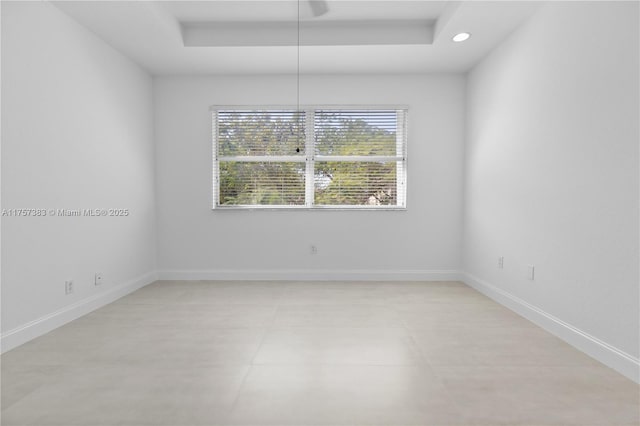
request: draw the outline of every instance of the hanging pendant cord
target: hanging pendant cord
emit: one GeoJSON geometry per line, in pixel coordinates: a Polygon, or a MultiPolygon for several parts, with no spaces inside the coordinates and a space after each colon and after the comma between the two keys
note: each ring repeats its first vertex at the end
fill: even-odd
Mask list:
{"type": "Polygon", "coordinates": [[[302,0],[297,0],[297,58],[296,87],[296,93],[297,113],[296,113],[298,124],[297,123],[298,131],[298,150],[301,146],[301,137],[300,114],[300,107],[301,109],[300,100],[300,37],[300,1],[302,0]]]}
{"type": "Polygon", "coordinates": [[[297,0],[297,107],[300,111],[300,0],[297,0]]]}

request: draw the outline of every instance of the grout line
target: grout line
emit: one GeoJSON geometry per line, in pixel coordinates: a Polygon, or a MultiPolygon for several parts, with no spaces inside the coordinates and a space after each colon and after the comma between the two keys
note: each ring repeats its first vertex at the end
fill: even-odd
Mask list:
{"type": "Polygon", "coordinates": [[[280,305],[279,302],[275,306],[275,308],[271,316],[270,324],[265,324],[265,326],[260,328],[262,331],[262,335],[260,341],[254,354],[250,362],[247,366],[248,367],[246,372],[240,383],[236,396],[228,412],[228,414],[230,417],[235,410],[237,406],[240,396],[245,386],[247,379],[254,368],[256,359],[262,347],[267,335],[272,328],[273,322],[278,312],[278,310],[280,305]]]}
{"type": "Polygon", "coordinates": [[[394,305],[387,306],[394,311],[399,318],[402,324],[402,328],[406,331],[407,335],[408,335],[413,347],[426,365],[431,371],[435,376],[435,372],[433,366],[424,352],[420,347],[415,339],[412,331],[407,324],[405,319],[400,315],[400,313],[394,305]]]}
{"type": "Polygon", "coordinates": [[[237,392],[232,404],[231,405],[226,414],[230,417],[236,408],[242,391],[245,385],[247,379],[253,367],[253,365],[249,364],[250,365],[246,365],[247,369],[247,370],[239,384],[237,392]]]}

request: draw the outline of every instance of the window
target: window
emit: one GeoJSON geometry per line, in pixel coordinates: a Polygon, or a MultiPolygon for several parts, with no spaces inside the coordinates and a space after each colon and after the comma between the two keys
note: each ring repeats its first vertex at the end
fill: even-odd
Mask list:
{"type": "Polygon", "coordinates": [[[300,108],[221,108],[212,108],[214,166],[213,170],[214,208],[339,208],[372,209],[405,208],[406,187],[406,108],[300,108]]]}

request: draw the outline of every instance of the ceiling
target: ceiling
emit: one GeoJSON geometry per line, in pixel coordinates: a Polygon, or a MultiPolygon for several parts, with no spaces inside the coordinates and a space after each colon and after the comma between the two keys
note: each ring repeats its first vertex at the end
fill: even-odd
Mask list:
{"type": "Polygon", "coordinates": [[[62,11],[93,32],[154,75],[261,74],[309,73],[316,74],[466,72],[516,28],[536,11],[541,2],[511,1],[423,1],[337,0],[322,2],[325,13],[315,14],[309,0],[252,0],[166,1],[83,1],[53,1],[62,11]],[[452,43],[451,38],[459,32],[470,32],[473,36],[464,43],[452,43]]]}

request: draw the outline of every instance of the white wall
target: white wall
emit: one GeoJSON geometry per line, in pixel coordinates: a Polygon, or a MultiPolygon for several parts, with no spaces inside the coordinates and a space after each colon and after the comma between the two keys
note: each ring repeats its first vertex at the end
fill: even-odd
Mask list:
{"type": "Polygon", "coordinates": [[[468,121],[465,170],[464,267],[472,282],[483,282],[586,333],[586,337],[637,363],[639,348],[638,193],[639,89],[638,2],[550,2],[470,73],[468,84],[468,121]],[[535,265],[535,281],[524,278],[527,264],[535,265]],[[504,270],[497,269],[497,256],[504,256],[504,270]]]}
{"type": "Polygon", "coordinates": [[[100,295],[112,294],[123,284],[141,285],[147,283],[155,267],[153,108],[153,84],[148,74],[47,2],[2,2],[2,205],[4,209],[29,208],[57,209],[96,208],[125,208],[131,211],[130,217],[2,217],[2,329],[4,350],[83,312],[83,301],[94,307],[101,302],[100,295]],[[75,281],[75,293],[65,297],[64,282],[70,279],[75,281]],[[100,288],[93,285],[93,273],[104,272],[105,282],[100,288]],[[42,318],[56,312],[51,319],[42,318]]]}
{"type": "Polygon", "coordinates": [[[209,110],[210,105],[296,105],[296,76],[184,78],[178,77],[155,78],[156,97],[157,173],[159,264],[162,277],[221,278],[248,277],[276,278],[327,277],[379,278],[392,277],[382,272],[398,272],[407,278],[426,277],[451,277],[446,274],[429,274],[429,271],[459,271],[461,246],[462,158],[464,115],[464,77],[459,75],[406,76],[306,76],[301,80],[300,101],[304,104],[396,104],[409,105],[408,144],[408,211],[212,211],[212,182],[211,120],[209,110]],[[318,255],[310,255],[310,244],[318,245],[318,255]]]}

